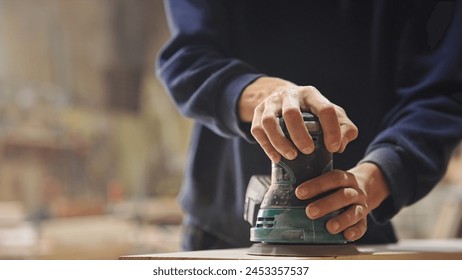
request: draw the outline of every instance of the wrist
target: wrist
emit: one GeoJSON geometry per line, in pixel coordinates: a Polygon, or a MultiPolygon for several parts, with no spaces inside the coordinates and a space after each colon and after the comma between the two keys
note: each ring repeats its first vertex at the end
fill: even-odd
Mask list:
{"type": "Polygon", "coordinates": [[[389,186],[380,168],[376,164],[369,162],[363,162],[358,165],[350,170],[355,176],[358,181],[359,185],[368,196],[367,203],[370,210],[377,208],[390,194],[389,186]]]}
{"type": "Polygon", "coordinates": [[[242,122],[250,122],[252,121],[255,108],[267,97],[273,93],[279,88],[288,87],[288,86],[292,87],[296,85],[288,81],[279,78],[271,77],[260,77],[253,82],[248,85],[243,91],[238,101],[238,111],[239,117],[242,122]]]}

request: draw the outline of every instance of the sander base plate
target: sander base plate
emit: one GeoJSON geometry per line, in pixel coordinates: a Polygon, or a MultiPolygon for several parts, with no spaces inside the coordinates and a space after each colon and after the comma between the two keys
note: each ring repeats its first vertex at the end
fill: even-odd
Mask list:
{"type": "Polygon", "coordinates": [[[259,243],[255,243],[248,250],[247,254],[251,255],[272,256],[301,257],[330,257],[350,255],[357,255],[361,254],[355,246],[351,244],[308,244],[277,244],[259,243]]]}

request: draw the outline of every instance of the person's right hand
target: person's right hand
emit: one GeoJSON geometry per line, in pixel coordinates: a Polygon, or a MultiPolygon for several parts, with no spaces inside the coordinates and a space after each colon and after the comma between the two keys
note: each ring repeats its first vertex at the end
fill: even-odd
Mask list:
{"type": "Polygon", "coordinates": [[[342,108],[332,103],[326,98],[313,86],[299,86],[281,79],[269,77],[261,77],[247,87],[242,94],[239,105],[242,120],[249,120],[249,114],[244,116],[242,112],[248,112],[254,107],[251,130],[252,134],[268,156],[274,162],[279,162],[281,155],[290,160],[294,159],[299,151],[309,155],[314,149],[314,144],[304,124],[301,112],[310,112],[318,117],[323,131],[325,147],[331,152],[343,152],[348,143],[354,140],[358,134],[358,129],[348,117],[342,108]],[[293,143],[284,136],[277,119],[283,116],[293,143]]]}

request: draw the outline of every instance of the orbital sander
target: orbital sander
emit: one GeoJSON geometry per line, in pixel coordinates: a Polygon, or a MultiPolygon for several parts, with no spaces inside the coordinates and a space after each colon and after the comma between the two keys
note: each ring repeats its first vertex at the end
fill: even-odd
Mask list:
{"type": "MultiPolygon", "coordinates": [[[[342,233],[332,234],[327,231],[326,226],[327,221],[339,214],[342,210],[334,212],[314,220],[307,217],[305,210],[309,203],[329,193],[322,194],[309,200],[301,200],[296,197],[295,188],[303,182],[321,175],[322,173],[332,170],[333,166],[332,154],[325,148],[321,126],[317,117],[309,113],[302,113],[305,125],[313,140],[315,147],[314,151],[309,154],[298,153],[297,157],[292,160],[282,159],[277,163],[272,163],[272,169],[271,176],[258,175],[252,176],[248,185],[245,202],[244,218],[253,226],[250,231],[250,241],[257,242],[250,247],[248,254],[255,255],[309,256],[324,256],[353,255],[359,253],[354,246],[348,244],[342,233]]],[[[279,118],[279,124],[286,137],[290,140],[290,136],[283,118],[279,118]]]]}

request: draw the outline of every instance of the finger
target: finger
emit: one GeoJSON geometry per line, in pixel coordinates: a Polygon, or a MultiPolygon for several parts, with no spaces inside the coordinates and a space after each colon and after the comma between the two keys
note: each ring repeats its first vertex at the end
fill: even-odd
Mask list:
{"type": "Polygon", "coordinates": [[[348,172],[343,171],[334,169],[310,180],[304,182],[297,187],[295,193],[298,199],[304,200],[312,198],[320,194],[336,189],[340,187],[356,187],[357,183],[356,179],[354,175],[348,172]]]}
{"type": "Polygon", "coordinates": [[[347,145],[358,137],[358,128],[354,124],[346,115],[346,114],[342,107],[336,106],[338,115],[338,118],[340,122],[341,138],[341,142],[339,148],[337,152],[341,153],[345,150],[347,145]]]}
{"type": "Polygon", "coordinates": [[[262,113],[264,109],[264,104],[259,104],[256,108],[254,112],[254,117],[252,121],[251,133],[256,140],[260,145],[264,151],[271,160],[273,162],[279,162],[281,157],[277,150],[273,146],[269,140],[266,134],[265,130],[262,125],[262,113]]]}
{"type": "Polygon", "coordinates": [[[298,150],[306,154],[313,152],[314,148],[314,144],[312,139],[305,125],[300,109],[299,97],[297,92],[296,92],[295,88],[290,88],[282,93],[282,114],[291,140],[298,150]]]}
{"type": "Polygon", "coordinates": [[[290,140],[285,136],[280,126],[278,117],[282,110],[282,93],[276,93],[266,99],[264,103],[264,109],[261,116],[261,123],[264,130],[269,141],[276,151],[287,159],[292,160],[296,158],[297,154],[297,150],[290,140]]]}
{"type": "Polygon", "coordinates": [[[309,218],[314,219],[319,218],[327,214],[340,210],[345,207],[359,201],[358,199],[360,194],[356,189],[350,188],[340,188],[333,193],[321,198],[317,199],[309,204],[306,209],[306,213],[309,218]]]}
{"type": "Polygon", "coordinates": [[[325,145],[328,151],[335,152],[339,149],[341,141],[341,137],[340,126],[336,110],[336,107],[315,88],[311,86],[307,86],[302,89],[304,92],[302,102],[304,106],[301,107],[307,106],[309,110],[318,117],[323,131],[325,145]]]}
{"type": "Polygon", "coordinates": [[[344,233],[344,237],[348,240],[353,241],[357,240],[362,237],[365,233],[367,229],[367,219],[365,218],[366,219],[361,219],[359,222],[345,230],[344,233]]]}
{"type": "Polygon", "coordinates": [[[328,221],[326,226],[329,232],[333,234],[336,234],[358,223],[361,219],[365,219],[366,215],[365,206],[356,204],[350,207],[341,213],[337,216],[328,221]]]}

